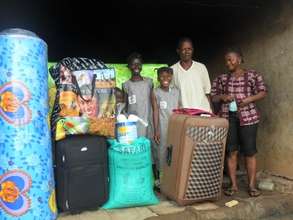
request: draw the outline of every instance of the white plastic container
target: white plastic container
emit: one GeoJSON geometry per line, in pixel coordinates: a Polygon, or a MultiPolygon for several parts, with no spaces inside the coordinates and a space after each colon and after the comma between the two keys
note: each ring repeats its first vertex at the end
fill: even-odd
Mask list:
{"type": "Polygon", "coordinates": [[[116,122],[116,137],[118,141],[118,142],[126,144],[131,144],[137,137],[137,122],[133,121],[127,121],[123,122],[116,122]]]}
{"type": "Polygon", "coordinates": [[[127,118],[125,115],[121,114],[120,113],[117,117],[116,128],[116,138],[118,141],[118,142],[126,144],[131,144],[137,137],[137,116],[131,115],[127,118]]]}

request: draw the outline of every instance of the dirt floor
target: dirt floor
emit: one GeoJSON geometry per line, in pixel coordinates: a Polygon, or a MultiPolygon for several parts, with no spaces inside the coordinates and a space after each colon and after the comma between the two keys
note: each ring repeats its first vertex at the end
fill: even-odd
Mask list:
{"type": "MultiPolygon", "coordinates": [[[[222,197],[219,201],[208,201],[200,203],[197,203],[191,206],[183,207],[178,206],[172,201],[167,200],[163,195],[157,194],[160,199],[160,203],[154,206],[136,207],[132,208],[108,210],[86,211],[76,215],[72,215],[65,213],[59,215],[58,220],[143,220],[149,218],[153,220],[163,220],[167,219],[186,220],[186,215],[195,215],[187,219],[233,219],[233,215],[237,216],[241,215],[241,218],[235,217],[235,219],[250,219],[251,212],[256,211],[256,216],[266,216],[268,217],[263,219],[293,219],[293,218],[287,216],[287,214],[293,212],[293,204],[290,212],[291,207],[286,206],[288,202],[288,198],[292,198],[287,194],[283,194],[273,191],[262,191],[262,195],[257,198],[250,198],[247,192],[246,181],[244,177],[240,182],[240,190],[234,197],[228,197],[224,195],[222,197]],[[239,204],[231,208],[226,207],[225,203],[232,200],[237,200],[239,204]],[[253,211],[249,211],[249,206],[253,206],[257,207],[253,211]],[[281,205],[278,211],[278,205],[282,204],[284,200],[286,210],[281,205]],[[195,217],[203,214],[206,217],[195,217]],[[277,207],[274,211],[271,207],[277,207]],[[285,214],[285,218],[280,214],[285,214]],[[229,217],[225,218],[226,213],[229,217]]],[[[224,182],[224,187],[228,185],[227,178],[224,182]]],[[[259,220],[263,218],[255,218],[259,220]]]]}

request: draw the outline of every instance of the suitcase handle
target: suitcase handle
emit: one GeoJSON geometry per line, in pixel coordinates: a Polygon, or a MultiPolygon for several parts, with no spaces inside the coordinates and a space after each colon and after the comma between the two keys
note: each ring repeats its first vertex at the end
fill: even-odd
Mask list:
{"type": "Polygon", "coordinates": [[[212,113],[204,110],[192,108],[180,108],[178,109],[173,109],[172,112],[176,114],[183,114],[193,116],[211,117],[212,117],[216,116],[212,113]]]}
{"type": "Polygon", "coordinates": [[[168,166],[172,165],[171,164],[172,158],[172,154],[173,146],[171,145],[169,146],[167,146],[167,150],[166,161],[168,166]]]}

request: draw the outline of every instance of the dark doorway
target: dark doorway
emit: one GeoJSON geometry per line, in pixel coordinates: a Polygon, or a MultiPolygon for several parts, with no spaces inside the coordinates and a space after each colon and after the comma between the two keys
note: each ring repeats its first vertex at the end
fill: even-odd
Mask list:
{"type": "Polygon", "coordinates": [[[175,51],[177,42],[180,37],[187,36],[193,39],[195,46],[195,56],[203,62],[223,43],[233,29],[255,20],[263,7],[267,7],[269,1],[261,0],[254,1],[212,0],[177,0],[173,1],[161,0],[152,1],[148,0],[134,1],[71,1],[67,0],[29,1],[2,0],[0,4],[0,29],[15,27],[28,29],[36,33],[47,42],[49,49],[49,60],[55,61],[67,56],[74,56],[97,57],[107,62],[124,63],[128,54],[134,51],[142,52],[145,62],[170,63],[176,62],[177,57],[175,51]]]}

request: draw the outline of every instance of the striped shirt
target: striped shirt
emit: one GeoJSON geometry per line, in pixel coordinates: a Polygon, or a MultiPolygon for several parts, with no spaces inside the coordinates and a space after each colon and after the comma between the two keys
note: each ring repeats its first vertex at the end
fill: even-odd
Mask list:
{"type": "MultiPolygon", "coordinates": [[[[255,103],[253,102],[241,108],[238,104],[247,97],[255,95],[262,91],[266,92],[267,90],[262,76],[253,70],[247,70],[243,75],[237,78],[229,74],[223,74],[219,76],[213,81],[212,86],[211,94],[212,96],[225,94],[234,96],[237,104],[238,110],[238,114],[240,122],[240,126],[250,125],[258,123],[260,119],[260,115],[255,103]]],[[[229,103],[222,103],[220,112],[218,116],[228,118],[229,114],[229,103]]]]}

